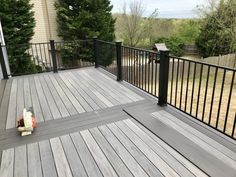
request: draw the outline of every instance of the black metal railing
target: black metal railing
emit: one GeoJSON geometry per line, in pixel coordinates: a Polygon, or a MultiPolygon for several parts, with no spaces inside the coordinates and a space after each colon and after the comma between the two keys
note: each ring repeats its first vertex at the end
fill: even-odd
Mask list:
{"type": "Polygon", "coordinates": [[[107,42],[101,40],[97,40],[97,47],[98,55],[97,53],[98,61],[98,65],[109,72],[117,76],[117,66],[116,45],[115,43],[107,42]]]}
{"type": "Polygon", "coordinates": [[[94,66],[95,63],[93,54],[94,52],[93,40],[87,39],[89,40],[70,41],[69,43],[68,41],[64,42],[55,42],[56,61],[58,70],[61,70],[79,68],[93,66],[94,66]]]}
{"type": "MultiPolygon", "coordinates": [[[[133,85],[158,98],[158,104],[162,106],[167,104],[174,107],[204,123],[236,140],[236,104],[233,103],[236,99],[236,82],[235,75],[236,69],[219,66],[191,60],[172,56],[170,56],[169,51],[163,51],[157,52],[131,47],[121,46],[121,57],[116,59],[116,64],[113,63],[105,67],[105,69],[118,77],[119,70],[123,71],[119,77],[133,85]]],[[[115,51],[115,43],[106,43],[107,48],[112,47],[115,51]]]]}
{"type": "Polygon", "coordinates": [[[235,129],[235,120],[236,104],[234,104],[236,97],[236,85],[235,74],[236,70],[232,68],[228,68],[210,64],[194,61],[182,58],[174,57],[170,57],[169,73],[169,77],[168,98],[168,104],[194,117],[208,125],[232,137],[236,138],[235,129]]]}
{"type": "Polygon", "coordinates": [[[155,52],[143,49],[136,48],[132,47],[122,46],[122,69],[123,79],[128,82],[141,89],[155,96],[159,95],[158,94],[158,89],[159,71],[158,73],[159,67],[159,56],[160,55],[155,52]]]}
{"type": "MultiPolygon", "coordinates": [[[[39,72],[56,71],[58,70],[85,67],[90,66],[101,67],[116,76],[118,81],[124,80],[133,85],[158,98],[158,103],[160,106],[169,105],[174,107],[230,137],[236,139],[236,104],[234,103],[236,99],[236,82],[235,75],[236,69],[219,66],[177,57],[171,56],[168,51],[162,51],[158,52],[126,46],[122,46],[120,42],[113,43],[100,40],[93,38],[93,39],[68,42],[57,42],[51,41],[46,43],[30,44],[29,47],[24,45],[20,47],[27,47],[27,56],[31,56],[31,61],[39,68],[39,72]]],[[[4,78],[7,78],[6,73],[6,69],[2,67],[4,78]]],[[[0,62],[4,63],[2,52],[0,52],[0,62]]],[[[17,59],[17,52],[14,56],[16,61],[21,59],[17,59]]]]}
{"type": "Polygon", "coordinates": [[[92,66],[94,66],[94,56],[93,58],[94,49],[93,40],[89,39],[88,40],[84,40],[65,42],[55,42],[52,40],[48,42],[40,43],[33,43],[23,44],[11,46],[1,46],[2,50],[4,47],[8,53],[8,57],[10,62],[11,75],[15,76],[18,75],[30,74],[37,73],[55,71],[59,70],[77,68],[92,66]],[[15,50],[19,48],[23,50],[15,50]]]}

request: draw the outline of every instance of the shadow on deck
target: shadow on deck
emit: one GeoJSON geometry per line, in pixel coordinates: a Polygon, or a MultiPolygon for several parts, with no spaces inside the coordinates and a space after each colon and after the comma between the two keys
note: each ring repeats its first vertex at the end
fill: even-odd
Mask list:
{"type": "Polygon", "coordinates": [[[154,98],[124,82],[116,82],[113,77],[101,69],[86,68],[84,69],[64,71],[57,74],[50,73],[34,75],[15,77],[6,82],[1,82],[0,91],[2,98],[0,110],[0,141],[1,161],[0,176],[51,176],[126,176],[172,176],[236,176],[236,142],[231,139],[187,116],[169,107],[158,107],[154,98]],[[14,128],[16,117],[20,115],[23,107],[34,107],[35,114],[39,124],[33,135],[21,138],[14,128]]]}

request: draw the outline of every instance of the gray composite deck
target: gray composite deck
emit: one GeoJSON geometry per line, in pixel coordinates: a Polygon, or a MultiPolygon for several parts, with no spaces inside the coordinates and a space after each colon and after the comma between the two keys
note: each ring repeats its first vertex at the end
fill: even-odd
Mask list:
{"type": "MultiPolygon", "coordinates": [[[[101,69],[88,68],[77,70],[64,71],[57,74],[52,73],[14,78],[6,82],[2,90],[0,84],[0,95],[2,100],[0,110],[9,113],[9,109],[14,110],[10,107],[11,93],[16,97],[16,104],[20,98],[25,101],[20,101],[24,106],[28,105],[26,98],[31,95],[32,106],[35,107],[34,98],[38,99],[42,116],[42,120],[33,134],[27,137],[20,137],[15,128],[5,127],[9,116],[0,119],[6,120],[0,134],[0,146],[1,156],[0,177],[27,176],[52,177],[57,176],[61,177],[68,176],[87,176],[92,177],[109,176],[138,176],[142,177],[149,176],[220,176],[236,176],[236,142],[229,138],[170,107],[158,107],[156,99],[124,82],[116,82],[112,76],[101,69]],[[47,120],[43,109],[46,104],[51,113],[52,119],[47,120]],[[32,86],[27,80],[33,79],[37,97],[33,97],[32,86]],[[63,104],[69,115],[62,117],[61,108],[63,104]],[[12,92],[12,87],[16,78],[17,92],[12,92]],[[85,110],[85,103],[81,102],[82,97],[91,110],[85,110]],[[59,112],[57,118],[53,117],[52,110],[56,115],[56,108],[59,112]],[[24,89],[18,95],[19,83],[24,89]],[[78,104],[83,108],[83,113],[77,110],[78,104]],[[75,110],[73,115],[68,109],[73,106],[75,110]],[[72,102],[77,99],[77,103],[72,102]]],[[[15,107],[15,115],[20,108],[15,107]]]]}
{"type": "Polygon", "coordinates": [[[3,94],[5,97],[2,103],[6,108],[0,110],[1,119],[1,125],[0,130],[14,128],[16,124],[16,118],[20,116],[24,107],[33,107],[37,121],[38,122],[45,122],[45,121],[63,118],[67,118],[71,116],[83,113],[111,107],[123,104],[131,103],[137,101],[142,100],[143,98],[106,76],[100,72],[96,72],[91,69],[83,69],[79,70],[74,70],[58,73],[60,74],[42,74],[29,76],[15,77],[10,80],[6,83],[6,88],[3,94]]]}

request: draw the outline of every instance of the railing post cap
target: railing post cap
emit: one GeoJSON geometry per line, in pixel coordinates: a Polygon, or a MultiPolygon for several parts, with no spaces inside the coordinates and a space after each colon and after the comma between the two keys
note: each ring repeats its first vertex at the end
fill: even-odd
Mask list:
{"type": "Polygon", "coordinates": [[[98,37],[96,36],[91,37],[94,39],[98,39],[98,37]]]}
{"type": "Polygon", "coordinates": [[[164,50],[159,50],[161,51],[159,52],[168,53],[171,51],[168,49],[164,50]]]}

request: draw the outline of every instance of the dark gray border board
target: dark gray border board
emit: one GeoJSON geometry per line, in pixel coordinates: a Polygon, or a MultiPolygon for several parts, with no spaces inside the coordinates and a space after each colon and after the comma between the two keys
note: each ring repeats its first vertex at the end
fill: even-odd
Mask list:
{"type": "Polygon", "coordinates": [[[179,119],[184,122],[193,127],[197,129],[206,135],[210,137],[216,141],[222,144],[230,149],[235,152],[236,152],[236,141],[211,127],[194,118],[171,106],[168,106],[163,108],[165,110],[179,119]]]}
{"type": "MultiPolygon", "coordinates": [[[[229,148],[236,152],[236,141],[220,132],[196,119],[173,107],[169,105],[168,105],[164,107],[159,107],[157,104],[156,106],[157,108],[162,109],[163,109],[179,118],[185,122],[189,124],[195,128],[199,128],[202,131],[207,135],[211,137],[215,140],[223,144],[229,148]]],[[[136,93],[149,100],[154,104],[158,102],[158,98],[149,94],[148,93],[129,83],[125,81],[121,82],[119,82],[136,93]]],[[[111,78],[115,80],[116,78],[116,76],[101,68],[98,70],[107,75],[111,78]]]]}
{"type": "Polygon", "coordinates": [[[53,122],[47,126],[42,127],[38,127],[38,128],[32,135],[24,137],[21,137],[17,131],[13,130],[15,134],[15,136],[10,138],[8,138],[6,134],[6,139],[0,141],[0,151],[13,147],[19,146],[25,144],[32,143],[51,138],[56,137],[67,134],[95,127],[116,121],[131,118],[121,110],[116,112],[117,113],[110,112],[110,114],[104,115],[99,115],[95,114],[91,116],[89,117],[91,118],[85,117],[80,119],[76,119],[71,122],[66,121],[54,126],[53,122]]]}
{"type": "Polygon", "coordinates": [[[164,124],[150,115],[149,114],[148,112],[143,111],[139,111],[137,112],[138,107],[134,107],[132,108],[125,108],[124,111],[133,118],[140,123],[145,127],[152,132],[170,146],[185,157],[190,161],[209,175],[212,176],[235,176],[236,172],[235,170],[234,170],[212,155],[208,153],[204,150],[198,145],[194,143],[182,135],[178,132],[164,124]]]}

